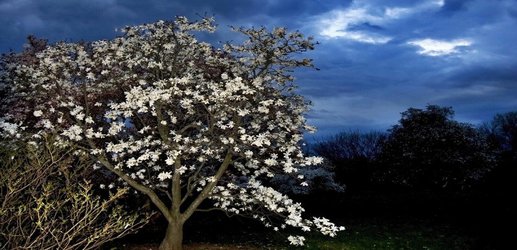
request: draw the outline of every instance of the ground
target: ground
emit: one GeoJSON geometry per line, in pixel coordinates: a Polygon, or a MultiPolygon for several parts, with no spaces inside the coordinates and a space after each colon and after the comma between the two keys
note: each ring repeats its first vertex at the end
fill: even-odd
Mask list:
{"type": "MultiPolygon", "coordinates": [[[[346,230],[333,239],[314,232],[307,234],[296,230],[284,232],[276,232],[263,226],[254,220],[236,216],[229,218],[223,213],[215,212],[194,214],[192,220],[187,223],[185,229],[185,249],[286,249],[290,250],[301,249],[355,250],[372,249],[434,249],[438,250],[457,249],[513,249],[505,246],[513,242],[513,224],[501,207],[489,199],[481,201],[457,202],[457,197],[448,198],[440,196],[430,197],[424,194],[397,194],[364,194],[347,197],[341,194],[331,195],[316,195],[309,199],[298,199],[307,208],[307,216],[325,216],[337,224],[345,226],[346,230]],[[306,247],[290,247],[286,239],[289,234],[301,234],[307,238],[306,247]]],[[[165,228],[159,222],[144,229],[138,234],[113,243],[105,249],[111,250],[122,249],[157,249],[165,228]]]]}
{"type": "MultiPolygon", "coordinates": [[[[368,221],[352,221],[347,224],[347,230],[334,238],[323,236],[316,233],[306,234],[307,240],[305,248],[288,246],[285,236],[274,232],[255,230],[245,227],[240,230],[236,229],[214,235],[212,230],[200,230],[193,235],[199,239],[198,243],[191,235],[185,245],[185,250],[204,249],[210,250],[221,249],[247,249],[251,250],[260,249],[321,249],[336,250],[341,249],[345,250],[380,249],[434,249],[438,250],[447,249],[474,249],[475,239],[462,230],[445,224],[424,220],[401,218],[399,222],[395,219],[372,219],[368,221]],[[208,236],[204,233],[212,233],[208,236]]],[[[143,250],[153,250],[158,249],[158,243],[149,244],[133,243],[128,243],[124,245],[120,245],[114,249],[143,250]]]]}

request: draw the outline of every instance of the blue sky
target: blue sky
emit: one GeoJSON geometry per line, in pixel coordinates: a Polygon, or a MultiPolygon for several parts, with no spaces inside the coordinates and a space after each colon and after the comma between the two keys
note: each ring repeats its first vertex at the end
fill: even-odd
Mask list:
{"type": "Polygon", "coordinates": [[[215,16],[220,30],[209,39],[216,41],[238,40],[230,31],[226,26],[284,26],[313,36],[320,42],[315,51],[309,53],[320,71],[306,70],[295,72],[300,92],[314,103],[313,110],[308,116],[309,122],[319,128],[316,137],[326,136],[342,130],[385,130],[398,121],[401,112],[410,107],[422,108],[429,104],[452,106],[458,120],[476,124],[490,119],[494,114],[517,110],[517,1],[513,0],[391,0],[358,0],[354,1],[334,0],[187,0],[181,1],[163,0],[0,0],[0,53],[21,49],[27,35],[31,34],[54,41],[63,40],[69,41],[107,39],[117,36],[115,29],[123,26],[172,18],[178,14],[193,18],[206,14],[215,16]]]}

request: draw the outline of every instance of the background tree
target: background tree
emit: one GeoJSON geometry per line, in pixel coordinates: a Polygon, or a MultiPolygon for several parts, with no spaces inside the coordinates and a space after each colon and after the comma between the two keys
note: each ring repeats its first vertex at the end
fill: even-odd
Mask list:
{"type": "MultiPolygon", "coordinates": [[[[279,173],[298,175],[298,167],[320,163],[319,157],[305,157],[300,147],[303,132],[312,128],[307,125],[303,116],[307,109],[307,102],[294,92],[293,78],[289,73],[296,67],[312,65],[310,60],[291,56],[314,48],[314,41],[297,32],[288,33],[284,28],[277,28],[270,32],[265,29],[233,29],[249,38],[241,45],[225,44],[222,49],[216,49],[207,43],[197,41],[192,32],[216,30],[212,19],[206,18],[198,22],[190,22],[181,16],[174,21],[165,21],[125,28],[121,37],[89,43],[58,43],[38,52],[30,63],[22,61],[6,63],[4,69],[3,88],[8,97],[2,103],[3,116],[0,120],[0,127],[4,128],[4,135],[16,137],[21,131],[30,132],[37,136],[53,134],[57,137],[57,145],[64,148],[74,147],[76,154],[90,156],[106,169],[117,175],[122,185],[128,185],[147,196],[168,221],[168,228],[160,249],[181,249],[184,224],[195,211],[205,210],[201,204],[208,198],[213,201],[208,209],[217,209],[236,214],[251,214],[276,231],[290,225],[307,231],[312,227],[332,237],[343,228],[337,227],[324,218],[302,219],[303,207],[263,182],[279,173]]],[[[302,236],[288,236],[291,244],[304,244],[302,236]]]]}
{"type": "Polygon", "coordinates": [[[496,160],[493,170],[487,175],[483,183],[484,185],[478,190],[480,198],[479,201],[481,207],[485,204],[491,204],[483,211],[487,213],[485,223],[487,228],[496,228],[496,230],[491,229],[489,233],[497,237],[506,236],[503,242],[509,242],[512,237],[509,232],[517,219],[517,207],[513,201],[514,198],[517,194],[514,187],[514,183],[517,176],[517,112],[509,112],[495,115],[491,122],[484,124],[480,130],[488,138],[491,145],[494,157],[496,160]]]}
{"type": "Polygon", "coordinates": [[[479,180],[490,170],[492,161],[487,143],[477,130],[471,125],[453,120],[453,108],[428,105],[425,110],[412,108],[402,113],[402,117],[397,125],[392,128],[386,142],[383,146],[382,153],[380,157],[382,169],[379,176],[383,182],[390,183],[422,189],[447,190],[458,190],[469,185],[471,181],[479,180]]]}
{"type": "Polygon", "coordinates": [[[510,190],[512,190],[513,180],[517,175],[517,148],[517,112],[508,112],[503,114],[496,114],[491,122],[483,124],[480,128],[480,132],[485,135],[489,143],[492,148],[493,154],[496,159],[496,166],[487,180],[491,187],[499,187],[497,192],[501,194],[510,190]]]}
{"type": "Polygon", "coordinates": [[[517,112],[507,112],[507,113],[495,115],[493,119],[490,123],[484,125],[482,128],[488,136],[490,136],[492,141],[501,151],[504,155],[504,157],[515,161],[517,158],[517,112]]]}
{"type": "Polygon", "coordinates": [[[347,189],[351,188],[353,190],[363,187],[371,182],[375,168],[377,158],[381,152],[382,144],[387,136],[385,134],[378,132],[361,133],[357,131],[341,132],[325,141],[317,143],[313,146],[313,150],[320,156],[324,157],[334,168],[336,175],[336,180],[341,183],[347,185],[347,189]]]}

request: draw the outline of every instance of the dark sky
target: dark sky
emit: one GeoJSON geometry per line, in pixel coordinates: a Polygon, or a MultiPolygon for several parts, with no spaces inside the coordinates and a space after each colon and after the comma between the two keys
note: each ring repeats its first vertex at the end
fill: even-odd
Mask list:
{"type": "Polygon", "coordinates": [[[226,26],[283,26],[314,36],[321,44],[310,54],[320,71],[310,70],[296,72],[300,92],[314,103],[313,109],[308,117],[311,124],[319,128],[316,138],[344,130],[385,130],[398,121],[401,112],[410,107],[422,108],[429,104],[452,106],[456,112],[456,120],[477,124],[489,120],[494,114],[517,110],[517,0],[391,0],[358,0],[354,1],[330,0],[147,0],[0,0],[0,53],[21,49],[27,35],[31,34],[54,41],[63,40],[69,41],[107,39],[116,36],[115,28],[183,15],[192,18],[206,14],[215,16],[220,30],[210,39],[214,41],[238,40],[226,26]]]}

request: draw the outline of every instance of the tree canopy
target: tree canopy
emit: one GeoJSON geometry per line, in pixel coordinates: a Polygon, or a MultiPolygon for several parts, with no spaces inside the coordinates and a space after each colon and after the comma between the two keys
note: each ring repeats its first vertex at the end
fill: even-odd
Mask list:
{"type": "Polygon", "coordinates": [[[479,179],[489,170],[492,160],[488,152],[488,145],[477,129],[470,125],[453,120],[454,111],[449,107],[442,107],[435,105],[429,105],[424,109],[411,108],[404,112],[398,124],[393,126],[383,148],[380,158],[382,168],[381,175],[382,181],[419,188],[444,189],[459,189],[468,186],[470,181],[479,179]]]}

